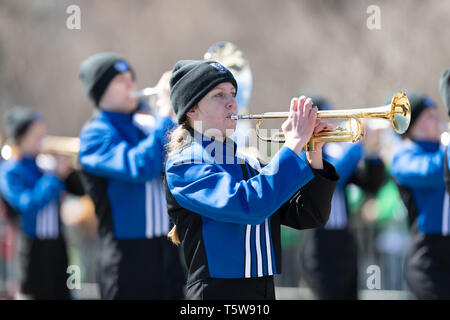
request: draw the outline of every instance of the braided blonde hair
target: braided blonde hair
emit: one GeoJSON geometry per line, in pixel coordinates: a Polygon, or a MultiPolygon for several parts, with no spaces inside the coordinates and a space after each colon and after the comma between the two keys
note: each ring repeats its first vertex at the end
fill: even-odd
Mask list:
{"type": "MultiPolygon", "coordinates": [[[[168,157],[172,156],[178,152],[184,147],[192,142],[193,138],[190,132],[191,126],[188,119],[187,119],[177,127],[170,135],[170,140],[168,144],[168,157]]],[[[176,225],[174,225],[167,235],[167,236],[174,244],[178,245],[180,244],[180,240],[176,229],[176,225]]]]}

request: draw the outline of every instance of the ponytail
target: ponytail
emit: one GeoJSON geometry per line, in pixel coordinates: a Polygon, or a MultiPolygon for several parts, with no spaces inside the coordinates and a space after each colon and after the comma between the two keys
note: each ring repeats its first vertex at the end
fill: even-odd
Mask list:
{"type": "MultiPolygon", "coordinates": [[[[190,132],[191,127],[187,119],[186,121],[182,123],[171,133],[170,137],[170,141],[168,144],[168,157],[172,156],[185,146],[192,142],[193,138],[190,132]]],[[[174,225],[167,235],[167,236],[174,244],[178,245],[180,244],[180,240],[176,229],[176,225],[174,225]]]]}
{"type": "Polygon", "coordinates": [[[190,132],[191,128],[191,127],[188,121],[186,119],[186,121],[180,124],[170,135],[170,140],[168,144],[168,157],[172,156],[173,155],[179,150],[185,146],[192,142],[193,138],[190,132]]]}
{"type": "Polygon", "coordinates": [[[176,225],[174,225],[172,229],[171,229],[167,235],[167,236],[175,245],[179,245],[180,244],[180,240],[178,236],[177,230],[176,229],[176,225]]]}

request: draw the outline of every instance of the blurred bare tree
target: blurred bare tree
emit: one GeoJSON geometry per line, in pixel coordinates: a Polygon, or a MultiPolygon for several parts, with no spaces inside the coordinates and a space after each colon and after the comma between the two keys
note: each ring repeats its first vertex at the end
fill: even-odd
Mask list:
{"type": "Polygon", "coordinates": [[[243,50],[250,62],[254,79],[254,87],[249,109],[254,112],[287,110],[290,99],[304,87],[324,94],[339,108],[383,105],[394,89],[417,89],[429,94],[442,106],[438,93],[438,81],[442,70],[450,65],[450,44],[447,32],[450,28],[450,2],[437,0],[357,1],[346,0],[322,1],[283,0],[273,1],[251,0],[194,0],[186,1],[164,0],[110,0],[1,0],[0,8],[0,114],[15,104],[33,106],[44,114],[49,126],[49,133],[61,135],[77,135],[83,124],[90,116],[93,109],[84,92],[78,77],[79,63],[91,54],[102,51],[115,51],[129,60],[137,72],[139,87],[154,85],[164,71],[171,69],[178,59],[200,59],[209,46],[221,40],[231,41],[243,50]],[[81,30],[68,30],[66,8],[73,3],[81,8],[81,30]],[[381,30],[369,30],[367,9],[371,4],[380,7],[381,30]]]}

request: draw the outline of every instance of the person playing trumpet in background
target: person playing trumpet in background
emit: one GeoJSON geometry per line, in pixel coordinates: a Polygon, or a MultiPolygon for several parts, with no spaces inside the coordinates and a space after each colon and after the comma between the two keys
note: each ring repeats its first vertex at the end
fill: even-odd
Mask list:
{"type": "Polygon", "coordinates": [[[450,299],[450,238],[449,197],[445,190],[444,177],[444,146],[440,143],[441,131],[441,119],[435,103],[426,95],[416,92],[408,93],[411,105],[411,122],[410,126],[403,136],[404,140],[394,154],[391,166],[391,173],[399,188],[401,197],[407,209],[411,236],[411,243],[405,261],[404,273],[409,288],[418,299],[450,299]]]}
{"type": "MultiPolygon", "coordinates": [[[[357,244],[350,228],[349,213],[345,190],[349,184],[356,184],[369,194],[374,194],[381,187],[385,180],[385,167],[379,155],[380,142],[376,132],[369,129],[366,121],[364,121],[364,137],[356,143],[327,143],[324,147],[324,156],[336,169],[340,177],[332,199],[330,218],[325,226],[306,231],[305,238],[300,249],[300,258],[301,274],[317,299],[358,299],[358,273],[357,244]]],[[[320,110],[332,110],[332,106],[327,99],[319,95],[309,95],[320,110]]]]}
{"type": "Polygon", "coordinates": [[[82,177],[88,193],[94,202],[99,224],[98,230],[100,241],[99,268],[98,273],[101,299],[183,299],[184,274],[179,258],[178,248],[168,241],[166,236],[170,228],[166,200],[161,177],[165,152],[166,134],[174,125],[171,119],[171,107],[168,95],[168,80],[171,73],[165,73],[160,81],[159,88],[160,105],[159,114],[142,118],[143,104],[135,96],[135,73],[126,60],[114,53],[98,53],[87,58],[80,64],[80,77],[86,92],[99,112],[81,129],[79,159],[82,169],[82,177]]]}
{"type": "Polygon", "coordinates": [[[41,115],[30,108],[16,106],[7,111],[4,117],[4,123],[8,136],[12,141],[16,151],[14,157],[2,163],[0,170],[0,191],[7,205],[9,210],[14,210],[20,216],[21,236],[20,258],[21,274],[19,298],[30,299],[69,299],[71,296],[66,283],[68,262],[66,243],[61,224],[60,213],[61,198],[65,191],[77,195],[83,195],[84,191],[80,179],[68,157],[60,155],[54,155],[55,162],[54,167],[50,165],[39,166],[38,155],[42,151],[41,146],[46,133],[46,126],[41,115]]]}

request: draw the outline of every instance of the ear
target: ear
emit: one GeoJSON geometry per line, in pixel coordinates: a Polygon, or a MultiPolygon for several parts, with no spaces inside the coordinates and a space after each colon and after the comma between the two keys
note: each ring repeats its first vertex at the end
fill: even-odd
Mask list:
{"type": "Polygon", "coordinates": [[[199,116],[198,110],[197,106],[195,106],[191,108],[186,114],[187,118],[195,120],[198,120],[199,116]]]}

